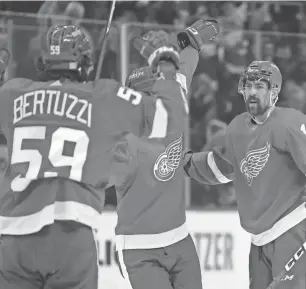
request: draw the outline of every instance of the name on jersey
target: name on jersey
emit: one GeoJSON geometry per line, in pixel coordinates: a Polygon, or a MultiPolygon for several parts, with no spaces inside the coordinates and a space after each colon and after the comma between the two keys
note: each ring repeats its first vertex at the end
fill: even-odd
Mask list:
{"type": "Polygon", "coordinates": [[[15,124],[20,121],[28,117],[35,115],[53,115],[67,118],[81,123],[91,127],[92,117],[92,104],[85,99],[79,98],[74,95],[56,90],[38,90],[31,92],[25,93],[14,100],[14,118],[13,123],[15,124]]]}

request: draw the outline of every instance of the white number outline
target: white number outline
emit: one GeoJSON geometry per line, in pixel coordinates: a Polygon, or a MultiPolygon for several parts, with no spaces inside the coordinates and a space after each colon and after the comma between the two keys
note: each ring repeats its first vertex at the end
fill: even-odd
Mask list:
{"type": "MultiPolygon", "coordinates": [[[[63,127],[58,127],[52,134],[51,142],[48,157],[49,160],[54,167],[71,166],[69,178],[76,181],[81,181],[83,172],[83,168],[86,162],[89,143],[89,138],[86,131],[63,127]],[[73,156],[64,156],[63,153],[64,145],[65,141],[74,142],[75,146],[73,156]]],[[[22,149],[23,140],[44,140],[46,137],[46,126],[31,126],[29,127],[16,127],[14,130],[11,160],[11,164],[29,163],[29,165],[26,173],[24,177],[19,174],[12,180],[11,187],[12,190],[17,192],[22,191],[32,182],[30,181],[37,179],[42,166],[43,157],[38,150],[32,149],[22,149]]],[[[51,172],[45,172],[43,176],[48,177],[57,176],[57,173],[51,172]]]]}
{"type": "Polygon", "coordinates": [[[134,106],[139,105],[142,99],[142,95],[141,93],[134,90],[130,88],[126,87],[120,87],[117,93],[117,96],[127,101],[132,103],[134,106]]]}

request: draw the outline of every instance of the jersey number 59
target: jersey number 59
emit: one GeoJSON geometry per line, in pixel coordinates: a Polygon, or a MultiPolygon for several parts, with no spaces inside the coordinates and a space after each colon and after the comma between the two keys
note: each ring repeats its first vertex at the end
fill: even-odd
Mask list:
{"type": "MultiPolygon", "coordinates": [[[[59,167],[70,166],[70,171],[69,178],[76,181],[81,181],[82,177],[83,169],[86,160],[89,141],[89,137],[85,131],[62,127],[60,127],[52,133],[50,147],[48,155],[48,158],[53,167],[59,167]],[[74,151],[72,156],[63,155],[65,141],[75,143],[74,151]]],[[[14,191],[22,191],[29,185],[31,181],[37,179],[43,162],[43,157],[39,151],[34,149],[23,149],[23,140],[44,140],[46,137],[46,126],[31,126],[29,127],[17,127],[14,131],[11,164],[28,163],[28,170],[23,178],[20,174],[12,180],[11,189],[14,191]]],[[[57,176],[57,172],[44,172],[44,177],[53,177],[57,176]]]]}

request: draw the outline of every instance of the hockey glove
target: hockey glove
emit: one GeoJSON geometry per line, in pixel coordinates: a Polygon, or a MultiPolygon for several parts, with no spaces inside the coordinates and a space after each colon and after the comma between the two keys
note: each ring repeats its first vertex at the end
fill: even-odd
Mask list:
{"type": "Polygon", "coordinates": [[[125,86],[129,87],[135,90],[144,91],[150,91],[156,81],[156,75],[152,73],[152,68],[148,66],[144,67],[138,68],[137,69],[133,69],[132,71],[127,78],[125,84],[125,86]]]}
{"type": "Polygon", "coordinates": [[[179,54],[177,50],[174,46],[170,44],[169,34],[164,31],[149,31],[142,36],[142,38],[135,38],[133,42],[135,48],[139,51],[142,56],[148,60],[148,63],[152,70],[154,74],[160,61],[172,62],[176,69],[179,69],[179,54]]]}
{"type": "Polygon", "coordinates": [[[218,22],[215,20],[206,20],[200,19],[194,23],[189,27],[182,31],[177,34],[177,38],[178,44],[182,50],[190,44],[197,50],[199,51],[203,48],[204,44],[209,42],[213,40],[217,35],[218,34],[220,29],[219,28],[218,22]]]}

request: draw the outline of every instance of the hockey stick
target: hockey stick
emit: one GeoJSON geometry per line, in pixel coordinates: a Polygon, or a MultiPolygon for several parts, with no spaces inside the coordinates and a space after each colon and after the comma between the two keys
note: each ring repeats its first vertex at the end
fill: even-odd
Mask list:
{"type": "Polygon", "coordinates": [[[101,72],[104,59],[104,58],[108,36],[112,20],[115,8],[116,0],[113,0],[112,3],[110,12],[109,17],[106,28],[104,31],[104,35],[103,35],[101,51],[99,56],[96,73],[95,79],[95,83],[98,79],[99,80],[101,72]]]}
{"type": "Polygon", "coordinates": [[[293,267],[294,267],[301,257],[301,256],[306,254],[306,240],[302,245],[294,254],[289,260],[286,264],[282,271],[277,275],[266,289],[276,289],[280,282],[287,280],[291,280],[291,278],[295,278],[294,277],[287,275],[289,271],[291,271],[293,267]]]}

